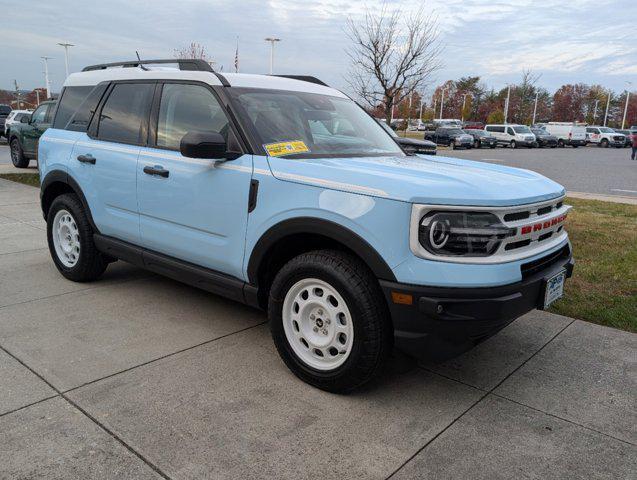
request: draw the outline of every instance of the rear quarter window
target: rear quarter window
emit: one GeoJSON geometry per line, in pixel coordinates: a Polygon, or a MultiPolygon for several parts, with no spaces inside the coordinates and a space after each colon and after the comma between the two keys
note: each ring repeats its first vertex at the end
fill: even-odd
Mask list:
{"type": "Polygon", "coordinates": [[[74,131],[86,132],[95,111],[103,95],[107,88],[108,82],[95,86],[80,105],[64,128],[67,130],[74,131]]]}
{"type": "Polygon", "coordinates": [[[65,87],[58,103],[57,112],[52,126],[55,128],[64,129],[70,119],[84,100],[94,88],[93,86],[75,86],[73,87],[65,87]]]}

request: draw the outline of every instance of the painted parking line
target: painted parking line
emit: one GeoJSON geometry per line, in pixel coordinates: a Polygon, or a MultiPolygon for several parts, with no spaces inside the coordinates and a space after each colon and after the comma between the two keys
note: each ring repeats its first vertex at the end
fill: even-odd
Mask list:
{"type": "Polygon", "coordinates": [[[629,193],[633,193],[637,194],[637,190],[633,190],[619,189],[611,189],[611,191],[620,192],[629,193]]]}

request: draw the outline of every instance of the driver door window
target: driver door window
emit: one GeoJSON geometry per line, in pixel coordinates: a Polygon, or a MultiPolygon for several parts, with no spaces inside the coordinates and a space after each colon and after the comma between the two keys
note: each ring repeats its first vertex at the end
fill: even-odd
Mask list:
{"type": "Polygon", "coordinates": [[[179,150],[180,142],[185,133],[196,131],[207,132],[213,131],[221,134],[228,141],[229,122],[224,112],[213,94],[206,88],[200,85],[180,84],[165,84],[163,87],[158,118],[156,143],[158,147],[174,150],[179,150]]]}
{"type": "Polygon", "coordinates": [[[45,104],[47,105],[42,105],[38,107],[32,115],[31,119],[31,123],[43,123],[46,116],[47,110],[49,104],[45,104]]]}
{"type": "Polygon", "coordinates": [[[514,133],[513,128],[509,127],[508,126],[507,133],[510,135],[515,135],[515,131],[514,133]]]}

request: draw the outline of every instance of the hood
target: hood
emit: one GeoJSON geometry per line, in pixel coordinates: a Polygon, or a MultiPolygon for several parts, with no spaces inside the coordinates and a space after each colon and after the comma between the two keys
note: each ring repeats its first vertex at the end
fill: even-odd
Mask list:
{"type": "Polygon", "coordinates": [[[414,203],[449,205],[502,206],[518,205],[542,201],[558,197],[565,193],[564,187],[537,173],[527,170],[448,157],[417,156],[407,157],[320,158],[316,159],[287,159],[283,157],[268,157],[273,176],[282,180],[414,203]]]}

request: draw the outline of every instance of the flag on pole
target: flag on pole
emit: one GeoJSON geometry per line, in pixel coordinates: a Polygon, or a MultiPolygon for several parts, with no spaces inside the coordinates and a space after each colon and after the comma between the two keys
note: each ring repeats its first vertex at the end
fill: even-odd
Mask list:
{"type": "Polygon", "coordinates": [[[235,58],[234,62],[235,72],[238,73],[239,69],[239,51],[238,49],[239,45],[238,40],[238,36],[237,38],[237,42],[235,54],[235,58]]]}

